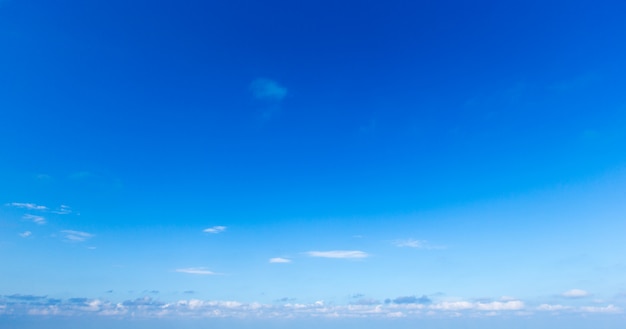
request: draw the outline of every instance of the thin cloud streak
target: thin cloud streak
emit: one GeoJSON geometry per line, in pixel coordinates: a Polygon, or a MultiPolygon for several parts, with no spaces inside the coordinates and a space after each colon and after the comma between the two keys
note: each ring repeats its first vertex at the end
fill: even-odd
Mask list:
{"type": "Polygon", "coordinates": [[[42,216],[35,215],[29,214],[27,214],[22,217],[25,220],[31,221],[37,224],[41,225],[46,224],[46,219],[42,216]]]}
{"type": "Polygon", "coordinates": [[[360,251],[354,250],[356,251],[346,250],[336,250],[332,251],[311,251],[304,253],[311,257],[323,258],[346,259],[362,259],[370,256],[366,252],[360,251]]]}
{"type": "Polygon", "coordinates": [[[217,273],[211,271],[205,268],[201,267],[199,268],[188,268],[176,269],[175,271],[179,273],[191,274],[198,275],[216,275],[217,273]]]}
{"type": "Polygon", "coordinates": [[[26,238],[32,236],[32,232],[30,231],[26,231],[24,232],[19,234],[19,236],[22,236],[20,237],[26,238]]]}
{"type": "Polygon", "coordinates": [[[69,206],[65,205],[61,205],[57,210],[51,211],[53,213],[62,215],[71,214],[72,212],[71,208],[69,206]]]}
{"type": "Polygon", "coordinates": [[[404,239],[406,240],[397,240],[393,241],[393,244],[398,247],[403,247],[419,249],[424,249],[428,250],[437,249],[446,249],[446,247],[444,246],[434,246],[429,244],[428,241],[424,240],[408,239],[404,239]]]}
{"type": "Polygon", "coordinates": [[[207,233],[216,234],[223,232],[228,228],[225,226],[215,226],[213,227],[204,229],[203,232],[207,233]]]}
{"type": "Polygon", "coordinates": [[[269,263],[289,263],[293,262],[291,260],[286,258],[277,257],[275,258],[271,258],[269,261],[269,263]]]}
{"type": "Polygon", "coordinates": [[[93,237],[94,235],[90,233],[80,231],[70,230],[63,230],[61,231],[64,235],[64,238],[69,241],[72,242],[83,242],[93,237]]]}
{"type": "Polygon", "coordinates": [[[38,210],[43,211],[48,210],[48,207],[31,203],[23,203],[14,202],[5,204],[7,206],[32,210],[38,210]]]}

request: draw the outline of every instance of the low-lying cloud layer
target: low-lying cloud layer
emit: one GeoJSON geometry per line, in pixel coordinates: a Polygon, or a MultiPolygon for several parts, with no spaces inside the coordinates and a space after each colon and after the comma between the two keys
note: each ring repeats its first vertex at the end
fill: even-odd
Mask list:
{"type": "Polygon", "coordinates": [[[235,318],[303,318],[310,317],[343,318],[452,317],[466,317],[507,315],[527,316],[535,313],[544,314],[548,312],[563,314],[621,314],[623,309],[611,304],[600,306],[569,306],[542,304],[538,306],[529,306],[521,300],[495,301],[490,302],[452,301],[431,301],[426,297],[397,297],[390,303],[381,303],[373,300],[345,305],[336,305],[319,301],[312,303],[293,303],[294,299],[282,299],[272,304],[192,299],[182,299],[171,303],[149,297],[113,302],[101,299],[78,298],[58,299],[41,296],[15,294],[0,296],[0,315],[38,315],[81,316],[88,315],[155,318],[172,317],[235,318]]]}

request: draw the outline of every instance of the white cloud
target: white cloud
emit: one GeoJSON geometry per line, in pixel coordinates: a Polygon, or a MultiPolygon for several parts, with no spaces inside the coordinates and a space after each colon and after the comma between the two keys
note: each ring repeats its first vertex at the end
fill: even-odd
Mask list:
{"type": "MultiPolygon", "coordinates": [[[[393,317],[404,317],[417,319],[425,317],[457,317],[496,316],[503,315],[508,318],[515,316],[527,318],[531,314],[522,301],[494,302],[487,303],[464,301],[445,301],[431,305],[411,304],[384,304],[376,303],[343,305],[330,302],[319,301],[308,303],[276,303],[266,304],[255,302],[250,303],[235,301],[188,299],[167,302],[148,297],[112,302],[102,299],[79,298],[57,299],[44,296],[17,295],[7,296],[0,296],[0,313],[16,315],[47,315],[54,314],[66,316],[78,316],[90,314],[104,316],[122,316],[154,318],[175,317],[259,319],[264,318],[283,318],[287,319],[300,318],[346,318],[381,319],[393,317]]],[[[557,305],[542,304],[531,310],[546,311],[567,310],[572,313],[584,313],[613,314],[622,313],[622,309],[614,305],[600,306],[572,307],[557,305]]],[[[208,270],[201,268],[178,269],[177,272],[207,275],[208,270]]]]}
{"type": "Polygon", "coordinates": [[[24,221],[25,220],[31,221],[33,222],[40,225],[46,224],[46,220],[44,217],[36,215],[28,214],[27,214],[23,216],[24,221]]]}
{"type": "Polygon", "coordinates": [[[563,311],[571,309],[571,307],[558,304],[542,304],[536,308],[538,309],[536,310],[545,311],[563,311]]]}
{"type": "Polygon", "coordinates": [[[408,240],[398,240],[394,241],[394,245],[398,247],[402,247],[419,248],[424,248],[426,241],[423,241],[411,239],[406,239],[408,240]]]}
{"type": "Polygon", "coordinates": [[[273,258],[269,259],[269,263],[289,263],[293,262],[291,260],[286,258],[276,257],[277,258],[273,258]]]}
{"type": "Polygon", "coordinates": [[[191,274],[200,275],[215,275],[218,273],[213,272],[202,267],[198,267],[200,268],[187,268],[177,269],[174,271],[181,273],[191,274]]]}
{"type": "Polygon", "coordinates": [[[254,97],[260,100],[262,100],[278,102],[285,98],[287,94],[287,89],[276,82],[272,80],[260,78],[253,81],[250,86],[250,89],[254,97]]]}
{"type": "Polygon", "coordinates": [[[95,235],[85,232],[78,231],[72,230],[64,230],[60,231],[64,234],[65,239],[71,242],[83,242],[93,237],[95,235]]]}
{"type": "Polygon", "coordinates": [[[620,313],[622,312],[621,308],[615,306],[611,304],[604,307],[593,307],[589,306],[580,308],[581,311],[587,313],[620,313]]]}
{"type": "Polygon", "coordinates": [[[44,211],[49,209],[45,206],[39,205],[32,203],[23,203],[14,202],[5,204],[6,206],[10,206],[14,207],[27,209],[32,210],[37,210],[44,211]]]}
{"type": "Polygon", "coordinates": [[[216,234],[223,232],[228,228],[225,226],[215,226],[213,227],[204,229],[203,232],[207,233],[216,234]]]}
{"type": "Polygon", "coordinates": [[[515,301],[499,302],[497,301],[489,303],[476,303],[476,309],[483,311],[501,311],[520,310],[526,307],[522,301],[517,300],[515,301]]]}
{"type": "Polygon", "coordinates": [[[590,295],[587,291],[579,289],[572,289],[561,294],[561,296],[568,298],[582,298],[590,296],[590,295]]]}
{"type": "Polygon", "coordinates": [[[479,302],[457,301],[446,301],[434,304],[428,307],[435,310],[448,311],[460,311],[467,310],[490,311],[511,311],[525,309],[525,305],[522,301],[516,300],[511,301],[501,302],[497,301],[486,303],[479,302]]]}
{"type": "Polygon", "coordinates": [[[57,210],[52,211],[52,213],[64,215],[67,214],[71,214],[72,212],[71,208],[69,206],[65,205],[61,205],[57,210]]]}
{"type": "Polygon", "coordinates": [[[32,232],[30,231],[26,231],[24,232],[19,234],[21,237],[26,238],[31,236],[32,234],[32,232]]]}
{"type": "Polygon", "coordinates": [[[404,247],[420,249],[445,249],[445,247],[443,246],[435,246],[431,245],[425,240],[406,239],[404,240],[397,240],[393,241],[393,244],[398,247],[404,247]]]}
{"type": "Polygon", "coordinates": [[[338,250],[333,251],[310,251],[305,253],[311,257],[329,258],[342,259],[358,259],[370,257],[366,252],[360,251],[338,250]]]}

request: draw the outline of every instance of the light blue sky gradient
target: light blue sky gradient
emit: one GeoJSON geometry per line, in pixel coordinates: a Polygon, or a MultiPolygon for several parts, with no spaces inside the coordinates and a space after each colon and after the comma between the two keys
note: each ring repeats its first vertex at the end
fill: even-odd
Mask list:
{"type": "Polygon", "coordinates": [[[626,23],[623,18],[626,4],[619,1],[487,1],[476,3],[453,1],[188,1],[53,1],[0,1],[0,326],[37,327],[45,320],[67,329],[94,318],[103,326],[212,327],[244,328],[261,324],[269,328],[358,325],[437,328],[555,327],[588,328],[593,322],[612,329],[625,322],[626,294],[626,193],[626,23]]]}

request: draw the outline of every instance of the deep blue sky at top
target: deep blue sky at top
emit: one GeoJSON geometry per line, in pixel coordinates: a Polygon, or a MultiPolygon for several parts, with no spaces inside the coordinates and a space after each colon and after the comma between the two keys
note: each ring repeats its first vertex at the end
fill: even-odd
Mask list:
{"type": "Polygon", "coordinates": [[[11,187],[10,199],[70,205],[86,211],[143,213],[132,220],[136,224],[154,220],[150,212],[161,213],[160,223],[176,222],[180,210],[200,205],[212,216],[228,215],[229,220],[264,220],[403,213],[519,193],[593,177],[623,165],[626,158],[624,127],[626,120],[626,24],[623,2],[560,1],[199,1],[5,1],[0,4],[0,178],[11,187]],[[27,175],[73,176],[82,173],[110,183],[111,187],[94,189],[78,184],[52,194],[39,182],[17,184],[27,175]],[[250,85],[257,78],[272,79],[289,91],[280,104],[268,104],[251,96],[250,85]]]}

